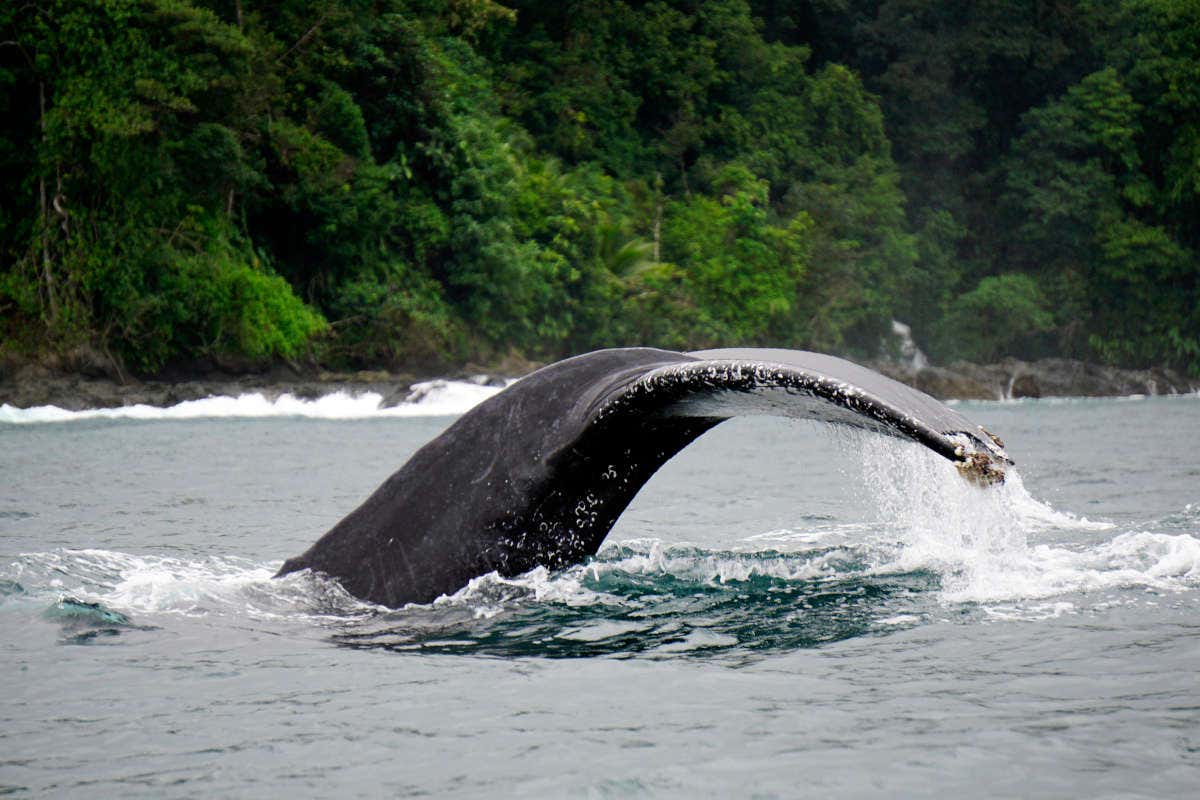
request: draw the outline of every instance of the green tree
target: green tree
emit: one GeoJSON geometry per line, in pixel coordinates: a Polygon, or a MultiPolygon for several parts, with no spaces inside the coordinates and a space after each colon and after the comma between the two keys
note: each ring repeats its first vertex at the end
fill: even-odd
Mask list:
{"type": "Polygon", "coordinates": [[[708,347],[719,343],[760,344],[803,335],[794,313],[800,281],[804,277],[809,219],[802,214],[781,225],[770,223],[767,199],[767,184],[742,167],[731,167],[722,172],[719,181],[723,188],[720,198],[697,196],[669,205],[663,235],[663,253],[667,261],[677,264],[683,275],[682,289],[695,306],[689,326],[689,340],[708,347]]]}
{"type": "Polygon", "coordinates": [[[176,0],[107,0],[87,4],[48,2],[6,8],[2,24],[12,37],[6,52],[10,96],[29,98],[15,124],[32,134],[28,178],[18,193],[22,206],[37,210],[4,246],[16,263],[3,285],[24,324],[40,321],[52,341],[66,347],[89,339],[139,368],[153,369],[182,352],[175,348],[193,339],[174,330],[188,323],[171,294],[191,281],[197,256],[220,254],[206,268],[228,289],[211,299],[227,304],[213,311],[226,320],[236,320],[239,333],[197,338],[192,355],[228,348],[256,356],[291,355],[324,323],[303,307],[284,282],[271,279],[268,264],[255,256],[233,221],[236,199],[261,180],[242,143],[252,134],[244,129],[252,79],[252,47],[243,35],[205,10],[176,0]]]}
{"type": "Polygon", "coordinates": [[[1031,340],[1052,329],[1054,320],[1048,309],[1048,302],[1035,281],[1027,275],[1008,273],[982,279],[976,287],[957,298],[940,324],[938,332],[940,349],[951,356],[988,363],[1026,347],[1031,340]]]}

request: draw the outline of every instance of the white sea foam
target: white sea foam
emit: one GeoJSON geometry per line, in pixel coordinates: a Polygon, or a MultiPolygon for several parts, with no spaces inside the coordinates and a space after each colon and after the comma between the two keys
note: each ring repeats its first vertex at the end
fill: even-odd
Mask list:
{"type": "Polygon", "coordinates": [[[341,617],[372,610],[350,596],[335,583],[318,579],[306,573],[273,580],[279,563],[259,563],[236,557],[189,559],[149,555],[138,555],[95,549],[24,554],[3,573],[33,592],[69,596],[129,613],[173,614],[186,616],[243,615],[258,618],[335,615],[341,617]]]}
{"type": "MultiPolygon", "coordinates": [[[[105,603],[133,611],[203,615],[235,602],[257,585],[265,583],[274,573],[268,568],[257,566],[243,566],[220,561],[192,562],[175,559],[132,557],[128,567],[122,569],[119,580],[104,596],[105,603]]],[[[253,607],[247,604],[247,610],[254,611],[253,607]]]]}
{"type": "Polygon", "coordinates": [[[818,579],[836,573],[850,557],[846,551],[824,549],[810,553],[742,552],[714,551],[684,544],[665,545],[657,539],[623,541],[619,547],[607,549],[603,554],[609,557],[593,565],[592,569],[639,575],[666,574],[694,582],[723,584],[745,581],[758,577],[795,581],[818,579]]]}
{"type": "Polygon", "coordinates": [[[1091,546],[1076,547],[1026,544],[1023,535],[976,525],[968,533],[911,529],[912,537],[899,548],[865,544],[849,549],[833,548],[804,553],[723,552],[643,540],[607,546],[595,561],[555,574],[542,569],[508,579],[492,573],[476,579],[458,593],[436,600],[435,605],[472,608],[476,616],[491,617],[513,604],[530,601],[585,605],[596,603],[627,605],[630,601],[592,588],[607,575],[667,576],[697,584],[732,586],[761,576],[787,582],[837,580],[855,575],[864,578],[930,570],[941,577],[940,601],[947,604],[979,604],[993,618],[1044,619],[1095,604],[1051,599],[1064,595],[1132,589],[1170,592],[1200,588],[1200,538],[1142,532],[1122,534],[1091,546]]]}
{"type": "Polygon", "coordinates": [[[852,574],[867,575],[871,572],[859,549],[823,548],[800,553],[712,550],[684,543],[665,543],[658,539],[646,538],[606,544],[594,559],[555,573],[541,567],[515,577],[503,577],[494,572],[475,578],[457,592],[433,601],[433,609],[466,609],[476,618],[490,618],[519,605],[531,602],[578,606],[605,605],[614,607],[643,608],[680,592],[679,581],[682,585],[724,587],[739,593],[744,582],[764,578],[783,583],[839,580],[852,574]],[[638,583],[645,592],[614,594],[606,590],[609,578],[618,586],[639,578],[649,578],[638,583]],[[655,579],[670,579],[659,589],[655,579]]]}
{"type": "Polygon", "coordinates": [[[542,566],[521,575],[507,578],[493,572],[474,578],[464,587],[453,594],[437,598],[432,605],[443,608],[468,607],[476,618],[490,618],[500,613],[507,607],[519,602],[554,602],[575,606],[583,606],[607,600],[616,600],[602,593],[589,590],[583,586],[583,575],[577,568],[554,574],[542,566]]]}
{"type": "Polygon", "coordinates": [[[54,406],[41,406],[23,409],[0,404],[0,424],[60,423],[91,419],[170,420],[209,418],[234,418],[297,417],[327,419],[358,419],[380,417],[444,416],[462,414],[498,392],[501,388],[465,381],[453,381],[439,379],[413,385],[409,399],[395,406],[383,407],[383,396],[376,392],[352,393],[338,391],[309,401],[286,393],[272,400],[260,393],[247,393],[236,397],[222,396],[182,402],[166,408],[139,404],[124,407],[70,411],[54,406]]]}

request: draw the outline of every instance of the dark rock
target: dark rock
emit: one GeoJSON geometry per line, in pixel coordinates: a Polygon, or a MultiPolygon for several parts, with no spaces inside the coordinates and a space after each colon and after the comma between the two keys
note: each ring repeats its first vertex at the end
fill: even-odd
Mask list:
{"type": "Polygon", "coordinates": [[[101,353],[89,345],[82,345],[68,352],[64,359],[64,366],[68,371],[87,378],[116,380],[123,382],[124,376],[118,365],[108,356],[101,353]]]}
{"type": "Polygon", "coordinates": [[[920,390],[940,399],[997,399],[999,395],[993,383],[976,375],[968,374],[962,370],[948,369],[930,366],[917,371],[913,385],[920,390]]]}
{"type": "Polygon", "coordinates": [[[507,385],[507,379],[501,376],[482,374],[478,374],[467,377],[465,381],[474,385],[497,388],[501,388],[507,385]]]}
{"type": "Polygon", "coordinates": [[[460,370],[456,372],[451,371],[451,376],[467,379],[476,375],[502,376],[517,377],[528,374],[544,366],[547,362],[530,360],[516,351],[511,351],[505,355],[492,360],[485,364],[468,363],[460,370]]]}
{"type": "Polygon", "coordinates": [[[1040,385],[1036,377],[1031,374],[1022,374],[1013,380],[1010,396],[1014,398],[1021,398],[1025,397],[1036,398],[1041,397],[1043,393],[1040,385]]]}
{"type": "Polygon", "coordinates": [[[314,400],[329,393],[329,389],[327,385],[316,383],[302,383],[291,387],[291,394],[296,397],[307,400],[314,400]]]}
{"type": "Polygon", "coordinates": [[[981,365],[965,362],[955,362],[946,367],[927,366],[919,369],[892,363],[878,363],[871,366],[886,375],[942,399],[1007,399],[1061,396],[1114,396],[1172,394],[1196,391],[1200,381],[1191,380],[1169,369],[1131,370],[1099,365],[1072,359],[1051,358],[1030,362],[1009,358],[995,364],[981,365]]]}

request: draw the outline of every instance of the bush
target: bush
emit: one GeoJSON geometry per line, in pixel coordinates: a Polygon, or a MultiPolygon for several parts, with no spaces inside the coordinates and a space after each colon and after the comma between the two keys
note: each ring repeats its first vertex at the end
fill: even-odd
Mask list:
{"type": "Polygon", "coordinates": [[[200,253],[179,257],[165,266],[147,331],[169,332],[169,348],[152,347],[141,350],[148,355],[140,359],[142,368],[156,369],[168,361],[189,356],[238,356],[261,362],[277,357],[292,358],[299,355],[312,337],[327,328],[325,320],[297,297],[285,280],[261,267],[238,260],[235,253],[200,253]]]}
{"type": "Polygon", "coordinates": [[[994,361],[1003,356],[1028,354],[1024,349],[1036,336],[1053,329],[1054,321],[1041,290],[1035,281],[1027,275],[1011,273],[983,278],[974,289],[959,296],[951,305],[949,312],[939,325],[938,332],[942,351],[953,357],[983,362],[994,361]]]}
{"type": "Polygon", "coordinates": [[[436,367],[466,356],[465,327],[446,302],[439,285],[435,282],[397,268],[387,280],[363,279],[343,286],[332,306],[338,320],[332,325],[336,334],[325,354],[338,362],[359,367],[395,365],[436,367]]]}

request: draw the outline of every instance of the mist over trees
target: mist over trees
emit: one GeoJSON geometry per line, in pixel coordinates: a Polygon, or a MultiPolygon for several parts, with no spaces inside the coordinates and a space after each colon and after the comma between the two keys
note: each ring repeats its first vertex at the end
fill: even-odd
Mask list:
{"type": "Polygon", "coordinates": [[[517,352],[544,359],[604,346],[778,345],[875,356],[893,318],[904,320],[935,360],[1068,355],[1128,366],[1172,365],[1200,375],[1200,3],[1195,0],[1050,1],[854,0],[567,1],[417,0],[32,0],[0,6],[0,345],[21,353],[68,352],[86,345],[139,373],[216,358],[248,363],[304,357],[337,366],[438,365],[517,352]]]}

